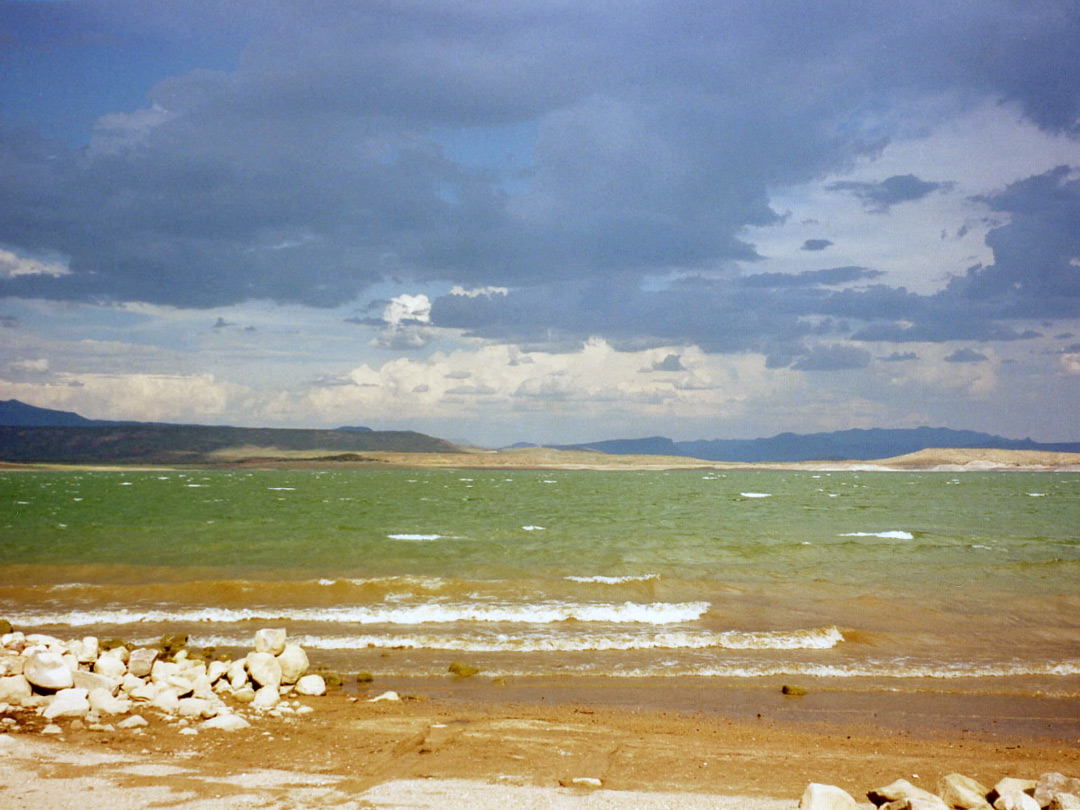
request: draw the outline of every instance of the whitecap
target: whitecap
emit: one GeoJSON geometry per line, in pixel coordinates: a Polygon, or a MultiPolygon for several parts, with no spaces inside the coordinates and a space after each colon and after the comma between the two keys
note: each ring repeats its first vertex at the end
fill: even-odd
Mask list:
{"type": "Polygon", "coordinates": [[[279,487],[268,487],[268,490],[273,491],[295,491],[296,487],[287,487],[281,486],[279,487]]]}
{"type": "Polygon", "coordinates": [[[646,575],[616,576],[565,576],[566,580],[582,583],[619,584],[630,582],[638,582],[659,579],[659,575],[655,574],[648,574],[646,575]]]}
{"type": "Polygon", "coordinates": [[[1032,492],[1034,493],[1029,493],[1027,494],[1031,497],[1045,497],[1047,493],[1038,493],[1032,492]]]}
{"type": "Polygon", "coordinates": [[[896,530],[898,531],[872,532],[854,532],[841,534],[840,537],[876,537],[886,539],[913,540],[915,536],[910,532],[896,530]]]}
{"type": "Polygon", "coordinates": [[[403,533],[399,534],[392,534],[388,535],[389,539],[408,541],[432,541],[442,539],[444,535],[438,534],[416,534],[403,533]]]}
{"type": "Polygon", "coordinates": [[[526,525],[521,528],[526,531],[540,531],[545,530],[545,527],[536,525],[526,525]]]}
{"type": "Polygon", "coordinates": [[[747,492],[741,492],[740,496],[744,498],[767,498],[773,496],[769,493],[747,492]]]}

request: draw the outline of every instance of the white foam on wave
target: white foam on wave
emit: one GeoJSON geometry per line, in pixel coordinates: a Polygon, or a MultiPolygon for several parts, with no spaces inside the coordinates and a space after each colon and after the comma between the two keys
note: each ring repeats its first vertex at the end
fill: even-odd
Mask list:
{"type": "Polygon", "coordinates": [[[740,496],[744,498],[766,498],[773,496],[769,493],[745,492],[741,492],[740,496]]]}
{"type": "Polygon", "coordinates": [[[841,537],[876,537],[886,539],[913,540],[914,536],[911,532],[896,530],[895,531],[875,532],[853,532],[840,534],[841,537]]]}
{"type": "Polygon", "coordinates": [[[389,539],[418,542],[434,541],[445,537],[440,534],[421,534],[399,533],[387,535],[389,539]]]}
{"type": "Polygon", "coordinates": [[[1047,493],[1040,493],[1035,492],[1031,493],[1028,493],[1029,497],[1045,497],[1047,493]]]}
{"type": "Polygon", "coordinates": [[[280,486],[278,487],[268,487],[268,490],[273,491],[295,491],[296,487],[290,487],[280,486]]]}
{"type": "Polygon", "coordinates": [[[537,525],[526,525],[521,528],[526,531],[541,531],[545,530],[545,527],[537,525]]]}
{"type": "Polygon", "coordinates": [[[620,584],[631,582],[639,582],[659,579],[659,574],[648,574],[646,575],[616,576],[604,576],[600,575],[592,576],[566,576],[565,580],[583,583],[620,584]]]}
{"type": "MultiPolygon", "coordinates": [[[[472,637],[460,634],[446,635],[421,634],[403,635],[300,636],[295,641],[305,648],[333,651],[378,648],[426,649],[472,652],[600,652],[608,651],[729,649],[734,650],[801,650],[830,649],[845,640],[835,626],[808,630],[793,631],[743,632],[735,631],[716,633],[694,631],[642,633],[504,634],[472,637]]],[[[215,636],[202,642],[211,646],[239,646],[248,642],[246,637],[215,636]]]]}
{"type": "Polygon", "coordinates": [[[494,603],[480,604],[435,604],[309,608],[204,608],[169,610],[163,609],[139,610],[122,608],[54,613],[31,613],[8,616],[12,623],[29,627],[41,625],[62,625],[72,627],[150,623],[240,623],[254,621],[287,621],[325,623],[412,625],[470,622],[528,624],[547,624],[567,621],[657,625],[685,623],[698,619],[708,611],[709,604],[705,602],[677,603],[574,603],[549,602],[525,604],[494,603]]]}

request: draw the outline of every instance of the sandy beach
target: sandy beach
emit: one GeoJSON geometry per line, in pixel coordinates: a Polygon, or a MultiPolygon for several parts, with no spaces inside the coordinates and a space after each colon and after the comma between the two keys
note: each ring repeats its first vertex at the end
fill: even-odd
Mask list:
{"type": "Polygon", "coordinates": [[[839,785],[862,801],[867,791],[902,777],[931,790],[942,775],[959,771],[989,785],[1006,776],[1034,778],[1047,771],[1080,774],[1080,750],[1073,701],[904,697],[908,712],[891,712],[884,698],[880,720],[867,698],[832,697],[816,712],[799,709],[801,698],[778,698],[773,689],[713,694],[713,707],[728,705],[732,710],[640,709],[610,705],[636,698],[592,683],[584,692],[566,683],[500,687],[448,678],[415,683],[399,702],[368,700],[386,684],[358,694],[342,691],[302,700],[315,711],[299,718],[259,718],[247,730],[183,733],[184,725],[147,711],[148,726],[141,730],[93,731],[63,719],[61,736],[35,733],[46,721],[24,715],[21,733],[0,735],[0,807],[97,807],[270,808],[757,808],[764,810],[794,808],[809,781],[839,785]],[[861,713],[843,710],[862,701],[861,713]]]}

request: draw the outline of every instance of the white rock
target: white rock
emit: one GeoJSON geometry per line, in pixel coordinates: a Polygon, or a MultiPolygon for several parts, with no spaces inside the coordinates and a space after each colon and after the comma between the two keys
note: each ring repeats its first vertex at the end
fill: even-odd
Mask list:
{"type": "Polygon", "coordinates": [[[71,688],[73,684],[72,670],[68,667],[62,656],[54,652],[35,652],[26,657],[23,674],[31,685],[47,689],[62,689],[71,688]]]}
{"type": "Polygon", "coordinates": [[[324,678],[317,674],[302,676],[296,684],[296,693],[309,696],[321,696],[326,694],[326,686],[324,678]]]}
{"type": "Polygon", "coordinates": [[[900,779],[884,787],[869,791],[867,795],[874,804],[881,805],[905,799],[917,799],[944,810],[949,810],[939,797],[914,785],[905,779],[900,779]]]}
{"type": "Polygon", "coordinates": [[[938,795],[945,804],[959,810],[992,810],[992,805],[986,800],[991,790],[975,780],[960,773],[953,773],[943,777],[938,783],[938,795]]]}
{"type": "Polygon", "coordinates": [[[193,728],[182,728],[179,732],[180,734],[185,735],[194,736],[198,734],[197,730],[193,728]]]}
{"type": "Polygon", "coordinates": [[[136,714],[130,716],[116,724],[117,728],[124,729],[130,729],[148,725],[148,721],[140,715],[136,714]]]}
{"type": "Polygon", "coordinates": [[[89,636],[79,641],[74,641],[69,643],[68,647],[71,653],[75,655],[80,663],[93,663],[98,657],[100,653],[99,641],[97,637],[89,636]]]}
{"type": "Polygon", "coordinates": [[[114,647],[104,652],[103,654],[117,659],[126,665],[130,656],[130,652],[126,646],[120,645],[121,646],[114,647]]]}
{"type": "Polygon", "coordinates": [[[50,720],[60,717],[84,717],[90,710],[87,689],[69,688],[58,691],[53,699],[45,709],[42,716],[50,720]]]}
{"type": "Polygon", "coordinates": [[[265,652],[254,652],[247,655],[247,668],[253,682],[260,687],[272,686],[276,690],[281,684],[281,666],[273,654],[265,652]]]}
{"type": "Polygon", "coordinates": [[[47,725],[42,729],[41,733],[43,734],[58,735],[63,733],[63,729],[58,725],[53,723],[47,725]]]}
{"type": "Polygon", "coordinates": [[[0,646],[20,653],[22,648],[26,646],[26,637],[24,633],[20,631],[16,631],[0,636],[0,646]]]}
{"type": "Polygon", "coordinates": [[[250,727],[250,723],[240,716],[233,714],[220,714],[205,721],[199,725],[199,728],[206,730],[211,729],[229,731],[241,730],[250,727]]]}
{"type": "Polygon", "coordinates": [[[108,689],[111,693],[115,693],[119,687],[121,682],[121,678],[112,678],[96,673],[78,670],[72,673],[73,685],[74,687],[87,689],[89,691],[100,688],[108,689]]]}
{"type": "Polygon", "coordinates": [[[1048,806],[1047,810],[1076,810],[1080,809],[1080,796],[1070,793],[1055,793],[1048,806]]]}
{"type": "Polygon", "coordinates": [[[91,709],[97,712],[105,714],[124,714],[131,710],[131,700],[114,697],[110,691],[102,688],[98,688],[90,691],[88,698],[89,704],[91,709]]]}
{"type": "Polygon", "coordinates": [[[280,697],[277,688],[273,686],[264,686],[255,692],[254,698],[251,704],[254,707],[260,709],[271,709],[277,706],[280,701],[280,697]]]}
{"type": "Polygon", "coordinates": [[[153,664],[150,674],[151,680],[155,683],[165,685],[170,677],[180,675],[180,664],[158,660],[153,664]]]}
{"type": "Polygon", "coordinates": [[[1012,778],[1005,778],[996,783],[994,790],[998,794],[993,804],[995,810],[1041,810],[1039,803],[1026,791],[1033,791],[1038,783],[1032,780],[1024,780],[1012,778]]]}
{"type": "Polygon", "coordinates": [[[93,672],[96,674],[119,680],[127,673],[128,667],[119,657],[111,655],[103,655],[97,659],[93,667],[93,672]]]}
{"type": "Polygon", "coordinates": [[[128,693],[135,689],[145,686],[145,681],[129,672],[122,677],[120,687],[123,692],[128,693]]]}
{"type": "Polygon", "coordinates": [[[233,692],[233,699],[240,703],[249,704],[253,702],[256,692],[249,684],[233,692]]]}
{"type": "Polygon", "coordinates": [[[216,660],[211,662],[207,668],[206,676],[212,686],[214,684],[229,671],[230,663],[223,661],[216,660]]]}
{"type": "Polygon", "coordinates": [[[194,685],[191,680],[184,676],[178,674],[169,676],[165,682],[168,687],[173,689],[177,692],[178,696],[187,696],[194,692],[194,685]]]}
{"type": "Polygon", "coordinates": [[[178,711],[180,698],[174,689],[166,688],[161,690],[155,698],[150,701],[150,705],[168,714],[174,714],[178,711]]]}
{"type": "Polygon", "coordinates": [[[154,649],[138,648],[131,651],[128,658],[128,671],[133,675],[140,678],[148,676],[152,671],[153,666],[159,656],[159,651],[154,649]]]}
{"type": "Polygon", "coordinates": [[[1056,794],[1080,794],[1080,779],[1071,778],[1055,772],[1049,772],[1041,775],[1034,793],[1034,798],[1044,807],[1048,806],[1056,794]]]}
{"type": "Polygon", "coordinates": [[[228,671],[228,677],[230,685],[235,691],[243,688],[247,682],[248,676],[245,659],[241,659],[230,663],[228,671]]]}
{"type": "Polygon", "coordinates": [[[257,631],[254,640],[254,647],[256,652],[263,653],[268,653],[275,656],[280,654],[284,650],[286,643],[286,630],[282,628],[265,628],[257,631]]]}
{"type": "Polygon", "coordinates": [[[394,691],[387,691],[367,701],[370,702],[395,701],[400,701],[400,696],[394,691]]]}
{"type": "Polygon", "coordinates": [[[281,670],[281,683],[286,684],[292,684],[297,682],[307,671],[309,664],[308,658],[305,652],[298,644],[291,643],[286,645],[284,649],[277,657],[281,670]]]}
{"type": "Polygon", "coordinates": [[[207,700],[200,698],[189,697],[180,699],[178,705],[177,712],[180,717],[190,717],[207,718],[212,716],[216,713],[217,707],[213,705],[207,700]]]}
{"type": "Polygon", "coordinates": [[[857,804],[854,798],[848,793],[839,787],[817,783],[810,783],[801,798],[798,807],[802,810],[856,810],[857,804]]]}
{"type": "Polygon", "coordinates": [[[25,658],[14,651],[4,650],[0,659],[0,674],[7,676],[14,675],[21,675],[25,665],[25,658]]]}
{"type": "Polygon", "coordinates": [[[20,674],[0,678],[0,702],[7,703],[20,704],[22,700],[31,697],[31,687],[24,675],[20,674]]]}
{"type": "Polygon", "coordinates": [[[156,699],[162,690],[162,687],[152,683],[143,683],[142,685],[133,689],[128,692],[129,697],[134,701],[140,701],[151,702],[156,699]]]}
{"type": "Polygon", "coordinates": [[[935,797],[931,799],[914,797],[908,797],[889,802],[880,806],[877,810],[940,810],[947,807],[939,798],[935,797]]]}
{"type": "Polygon", "coordinates": [[[601,779],[596,777],[575,777],[570,780],[571,784],[588,787],[601,787],[603,783],[601,779]]]}

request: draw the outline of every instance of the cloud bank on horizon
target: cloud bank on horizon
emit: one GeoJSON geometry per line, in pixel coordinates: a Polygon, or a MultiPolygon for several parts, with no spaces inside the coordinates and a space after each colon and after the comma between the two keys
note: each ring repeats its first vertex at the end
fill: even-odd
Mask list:
{"type": "Polygon", "coordinates": [[[0,16],[0,396],[101,417],[309,426],[366,423],[497,444],[520,440],[566,442],[661,433],[678,439],[933,424],[1049,440],[1075,439],[1080,365],[1080,6],[1070,0],[853,4],[839,1],[604,3],[255,2],[4,1],[0,16]]]}

